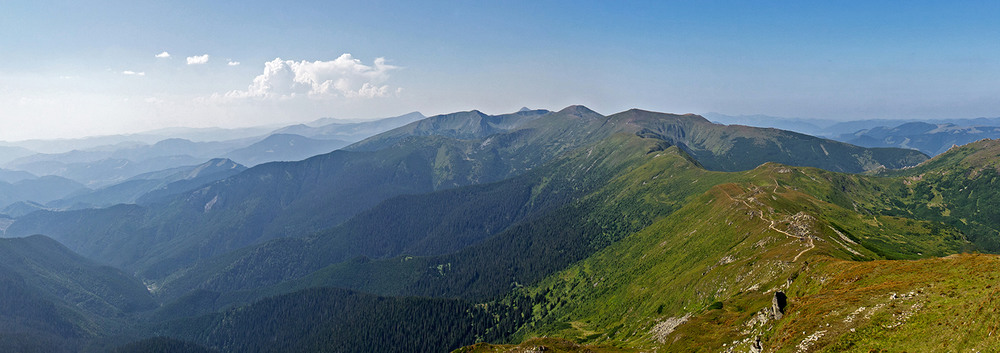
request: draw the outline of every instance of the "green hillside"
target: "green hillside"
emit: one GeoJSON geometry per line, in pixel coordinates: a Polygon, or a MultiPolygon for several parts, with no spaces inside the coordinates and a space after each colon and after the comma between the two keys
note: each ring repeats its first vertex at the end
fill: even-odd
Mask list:
{"type": "MultiPolygon", "coordinates": [[[[771,304],[770,289],[778,288],[792,296],[798,278],[808,278],[809,264],[824,261],[921,258],[953,254],[971,246],[959,232],[938,223],[886,216],[870,216],[853,210],[855,200],[872,208],[881,197],[876,191],[897,181],[770,164],[742,173],[707,172],[691,162],[678,148],[646,150],[641,159],[595,192],[561,208],[511,227],[485,242],[453,254],[429,257],[402,257],[378,261],[363,259],[337,264],[303,278],[269,289],[271,294],[325,285],[348,287],[388,295],[456,296],[482,300],[514,288],[514,292],[494,304],[531,311],[529,322],[508,339],[518,340],[541,336],[560,337],[582,344],[643,349],[665,344],[657,338],[669,324],[653,330],[659,324],[693,313],[685,322],[697,323],[704,315],[734,306],[748,318],[771,304]],[[614,230],[617,223],[622,238],[600,239],[613,233],[586,226],[589,218],[614,230]],[[602,214],[630,215],[621,224],[598,216],[602,214]],[[543,279],[544,275],[582,258],[586,259],[543,279]],[[670,205],[652,214],[654,204],[670,205]],[[583,231],[565,232],[575,225],[583,231]],[[868,194],[867,198],[855,198],[850,195],[868,194]],[[517,290],[517,284],[531,285],[517,290]]],[[[208,308],[240,302],[241,293],[210,294],[208,308]]],[[[179,301],[181,308],[209,294],[204,293],[179,301]]],[[[733,342],[707,341],[699,333],[697,343],[709,345],[733,342]]],[[[717,337],[735,337],[733,332],[721,331],[717,337]]],[[[765,345],[771,339],[758,330],[765,345]]],[[[491,346],[476,346],[469,349],[489,350],[491,346]]]]}
{"type": "MultiPolygon", "coordinates": [[[[709,191],[684,202],[686,206],[663,219],[534,286],[516,291],[511,298],[533,299],[534,320],[515,336],[514,340],[538,336],[563,337],[580,343],[643,348],[664,344],[655,336],[689,313],[691,325],[707,320],[716,325],[716,339],[705,339],[705,327],[678,326],[677,332],[690,329],[698,339],[687,337],[674,342],[687,342],[670,350],[684,350],[700,346],[721,348],[722,338],[738,337],[746,349],[760,336],[764,345],[781,345],[764,334],[765,325],[741,336],[729,330],[736,320],[750,320],[770,305],[774,288],[789,293],[791,304],[796,302],[798,280],[831,275],[808,266],[832,261],[844,265],[872,259],[917,259],[956,253],[973,247],[958,230],[936,222],[881,215],[870,216],[865,208],[876,208],[893,203],[884,199],[902,179],[867,177],[770,164],[742,173],[711,173],[691,165],[680,167],[685,159],[675,151],[674,164],[664,163],[669,150],[652,154],[653,162],[634,169],[620,179],[633,181],[632,187],[649,184],[665,171],[689,170],[688,177],[678,178],[676,172],[668,179],[699,185],[702,178],[709,191]],[[717,317],[732,306],[745,317],[717,317]]],[[[474,288],[486,270],[503,273],[504,262],[499,266],[482,260],[488,252],[498,259],[515,258],[514,268],[538,257],[556,263],[549,255],[514,246],[508,255],[499,247],[487,247],[488,242],[481,246],[488,250],[465,256],[466,251],[443,257],[352,262],[321,271],[298,282],[298,286],[339,285],[386,293],[420,293],[414,287],[386,288],[380,284],[414,279],[399,272],[422,270],[430,265],[439,280],[433,288],[474,288]],[[477,262],[485,265],[478,271],[466,271],[477,262]]],[[[677,185],[659,184],[636,194],[650,195],[652,190],[678,190],[677,185]]],[[[499,242],[510,248],[514,237],[499,242]]],[[[544,245],[533,242],[531,248],[546,249],[544,245]]],[[[615,205],[606,198],[600,205],[615,205]]],[[[457,293],[424,293],[449,296],[457,293]]],[[[532,273],[540,268],[526,266],[532,273]]],[[[623,196],[623,188],[614,189],[623,196]]],[[[513,232],[503,232],[496,239],[513,232]]]]}
{"type": "Polygon", "coordinates": [[[460,300],[436,299],[411,297],[403,298],[389,298],[330,288],[307,290],[266,299],[250,305],[212,315],[169,322],[157,328],[159,332],[192,340],[226,352],[314,352],[337,351],[362,352],[442,352],[483,339],[494,340],[506,335],[520,324],[522,313],[504,305],[483,306],[460,300]]]}
{"type": "MultiPolygon", "coordinates": [[[[100,347],[212,349],[223,351],[490,351],[544,347],[557,351],[727,350],[819,348],[908,347],[900,333],[933,333],[906,320],[876,321],[899,313],[890,304],[918,289],[967,299],[965,292],[984,295],[978,281],[961,281],[939,274],[971,271],[992,256],[957,255],[959,267],[946,269],[937,258],[974,251],[998,251],[994,212],[981,207],[1000,197],[991,190],[998,153],[991,141],[955,150],[906,170],[886,171],[924,161],[926,156],[915,151],[863,148],[779,130],[713,124],[699,117],[632,110],[606,117],[579,105],[556,112],[528,112],[499,116],[470,112],[434,117],[373,137],[349,148],[299,162],[264,164],[161,203],[64,212],[38,212],[16,219],[6,233],[46,232],[87,256],[136,272],[150,288],[141,301],[97,305],[118,318],[99,320],[73,339],[104,337],[125,321],[137,324],[101,342],[100,347]],[[922,273],[898,283],[853,288],[830,281],[852,272],[891,282],[890,266],[922,273]],[[770,309],[778,291],[783,295],[780,316],[770,309]],[[955,293],[937,291],[947,283],[955,293]],[[866,314],[848,319],[848,310],[866,314]]],[[[968,338],[960,345],[939,341],[944,348],[977,347],[991,342],[968,338]]],[[[945,309],[922,305],[918,315],[941,318],[945,309]]],[[[81,321],[56,315],[45,323],[74,325],[81,321]]],[[[26,287],[18,293],[59,291],[58,287],[26,287]]],[[[963,312],[965,316],[988,320],[992,314],[963,312]]],[[[946,307],[947,300],[930,296],[927,302],[946,307]]],[[[80,312],[83,318],[101,317],[91,311],[80,312]]],[[[12,348],[24,340],[11,335],[12,348]]]]}
{"type": "MultiPolygon", "coordinates": [[[[194,288],[224,291],[251,289],[306,275],[323,267],[356,257],[382,258],[402,255],[441,255],[455,252],[488,240],[493,243],[501,241],[490,237],[507,232],[519,235],[523,230],[507,230],[510,226],[529,220],[548,220],[552,212],[602,187],[623,170],[628,170],[645,159],[646,152],[660,148],[656,142],[625,135],[619,135],[605,142],[569,155],[521,176],[495,183],[443,191],[431,194],[397,197],[357,216],[340,226],[303,239],[281,239],[200,263],[192,270],[166,281],[158,292],[161,296],[170,297],[194,288]]],[[[578,221],[566,218],[558,222],[578,221]]]]}
{"type": "MultiPolygon", "coordinates": [[[[711,189],[665,219],[512,296],[535,298],[534,319],[515,336],[515,341],[535,337],[559,337],[583,344],[598,344],[670,351],[862,351],[984,351],[998,344],[991,333],[998,319],[997,307],[989,298],[995,297],[994,279],[1000,272],[994,255],[947,255],[974,248],[966,239],[963,228],[941,224],[942,214],[923,221],[907,202],[892,198],[915,185],[913,175],[961,175],[964,182],[978,177],[962,170],[993,174],[998,156],[994,141],[986,141],[958,149],[902,174],[910,177],[878,178],[839,175],[822,171],[768,164],[711,189]],[[780,317],[773,309],[777,291],[788,297],[780,317]],[[889,215],[906,213],[907,219],[889,215]],[[868,210],[883,210],[874,216],[868,210]]],[[[490,351],[494,346],[466,347],[470,351],[490,351]]]]}
{"type": "Polygon", "coordinates": [[[983,140],[952,149],[916,167],[897,171],[887,171],[882,174],[902,178],[896,187],[894,206],[905,209],[906,215],[923,219],[931,219],[944,223],[961,230],[975,243],[980,247],[991,252],[1000,252],[1000,157],[1000,140],[983,140]]]}
{"type": "MultiPolygon", "coordinates": [[[[86,256],[142,273],[149,278],[163,277],[201,258],[217,255],[268,239],[287,236],[303,236],[338,224],[386,199],[399,195],[423,193],[466,185],[493,182],[523,173],[548,161],[565,151],[594,140],[578,132],[591,130],[600,122],[596,113],[588,115],[569,110],[546,115],[550,123],[561,127],[503,133],[481,141],[463,140],[431,135],[409,136],[377,151],[337,151],[298,162],[268,163],[178,197],[166,204],[144,206],[124,214],[115,209],[60,212],[38,212],[22,217],[6,231],[8,235],[48,234],[86,256]],[[136,244],[136,234],[142,234],[144,244],[136,244]]],[[[441,116],[427,119],[433,121],[450,117],[441,116]]]]}
{"type": "Polygon", "coordinates": [[[0,350],[13,351],[76,352],[84,343],[124,327],[132,314],[153,309],[157,305],[142,283],[119,270],[96,264],[79,256],[51,239],[39,235],[26,238],[0,239],[0,350]]]}
{"type": "MultiPolygon", "coordinates": [[[[959,232],[932,233],[933,224],[882,216],[871,219],[797,191],[793,184],[780,184],[794,179],[785,175],[802,173],[808,176],[811,171],[771,165],[742,176],[759,181],[721,184],[694,199],[685,207],[653,225],[548,278],[523,294],[547,298],[536,307],[537,320],[520,333],[523,337],[542,336],[563,337],[583,342],[616,342],[636,347],[653,346],[669,342],[663,333],[673,324],[730,307],[748,320],[770,303],[774,291],[793,293],[789,288],[803,279],[817,259],[841,258],[857,260],[942,255],[956,252],[967,245],[959,232]],[[773,177],[778,182],[759,180],[761,176],[773,177]],[[906,244],[902,248],[885,244],[906,244]]],[[[747,327],[726,316],[727,326],[738,332],[747,327]]],[[[697,337],[721,348],[722,341],[715,342],[702,332],[697,337]]],[[[717,332],[718,339],[732,339],[734,332],[717,332]]],[[[689,338],[682,341],[690,347],[699,346],[689,338]]]]}
{"type": "Polygon", "coordinates": [[[475,111],[433,117],[377,135],[342,150],[298,162],[265,164],[178,197],[167,203],[146,206],[123,215],[118,210],[59,213],[39,212],[22,217],[7,229],[8,234],[18,236],[40,233],[52,236],[85,256],[140,273],[146,279],[161,279],[198,261],[273,238],[307,235],[335,226],[386,200],[399,195],[420,194],[457,187],[495,182],[520,175],[557,157],[595,143],[622,132],[680,147],[708,168],[727,171],[749,169],[767,161],[819,167],[827,170],[858,172],[884,166],[895,167],[913,164],[927,158],[918,152],[896,149],[872,150],[779,130],[717,125],[695,115],[675,115],[633,110],[606,117],[581,106],[571,106],[557,112],[529,111],[492,117],[475,111]]]}
{"type": "MultiPolygon", "coordinates": [[[[436,117],[373,137],[347,149],[361,149],[378,145],[393,146],[378,153],[399,148],[417,137],[399,138],[401,134],[430,134],[429,122],[441,121],[437,127],[443,135],[456,136],[457,131],[470,131],[460,137],[475,138],[492,129],[489,121],[508,121],[505,126],[517,126],[515,131],[491,135],[475,145],[496,147],[502,156],[517,156],[518,160],[503,163],[529,170],[531,161],[549,160],[555,155],[565,156],[536,171],[502,182],[497,186],[433,195],[390,199],[340,226],[305,239],[286,239],[210,259],[199,264],[180,279],[168,278],[164,282],[178,284],[186,290],[193,287],[226,291],[246,289],[302,276],[321,267],[354,257],[384,258],[399,255],[437,255],[460,250],[500,231],[537,211],[536,193],[565,195],[549,207],[553,207],[587,194],[607,178],[613,177],[623,165],[606,164],[603,174],[587,170],[594,176],[591,184],[579,185],[551,183],[550,179],[569,172],[572,165],[590,163],[583,155],[593,153],[591,146],[605,145],[604,149],[610,151],[624,143],[619,136],[613,142],[600,142],[624,132],[653,144],[629,153],[627,147],[618,153],[636,158],[651,150],[676,145],[683,150],[702,151],[704,159],[716,164],[728,161],[724,168],[735,168],[752,161],[736,153],[738,149],[717,147],[741,139],[771,141],[758,147],[765,151],[775,151],[757,159],[766,160],[768,155],[784,161],[804,143],[816,151],[832,151],[843,159],[816,159],[811,162],[833,169],[864,170],[865,163],[881,165],[899,162],[886,160],[876,163],[871,159],[860,161],[851,152],[874,155],[878,153],[831,141],[775,130],[715,125],[700,117],[655,113],[633,110],[606,118],[582,106],[574,106],[546,115],[522,113],[495,120],[476,112],[436,117]],[[528,194],[526,188],[540,185],[554,187],[528,194]],[[453,209],[434,209],[431,204],[455,205],[453,209]],[[575,189],[575,197],[560,189],[568,186],[575,189]],[[471,224],[482,225],[480,229],[463,228],[471,224]],[[801,140],[793,144],[789,142],[792,136],[801,140]],[[496,215],[480,212],[501,210],[496,215]],[[674,135],[653,134],[653,130],[674,135]],[[273,268],[282,268],[278,275],[273,268]]],[[[476,171],[454,168],[451,163],[445,167],[436,166],[433,175],[468,175],[476,171]]],[[[290,216],[273,220],[271,224],[309,224],[290,216]]],[[[434,136],[435,144],[469,143],[469,140],[455,140],[434,136]]],[[[898,150],[898,154],[920,161],[925,157],[917,152],[898,150]]],[[[576,216],[560,215],[566,225],[580,220],[576,216]]],[[[573,258],[578,260],[593,250],[577,249],[573,258]]],[[[322,194],[326,200],[344,199],[329,193],[322,194]]],[[[289,213],[298,215],[315,214],[302,211],[289,213]]],[[[420,295],[436,294],[431,290],[420,295]]],[[[810,162],[794,158],[790,161],[810,162]]],[[[601,241],[614,241],[613,237],[601,241]]]]}

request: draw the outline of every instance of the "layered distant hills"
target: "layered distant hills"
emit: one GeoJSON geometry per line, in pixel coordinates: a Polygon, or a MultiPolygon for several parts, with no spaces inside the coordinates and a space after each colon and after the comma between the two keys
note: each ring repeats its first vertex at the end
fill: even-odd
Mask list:
{"type": "Polygon", "coordinates": [[[824,136],[840,141],[864,147],[895,147],[918,150],[930,156],[935,156],[944,152],[954,146],[959,146],[983,139],[1000,139],[1000,118],[954,119],[935,119],[923,121],[907,120],[863,120],[840,122],[831,120],[775,117],[762,115],[742,116],[734,116],[712,113],[705,115],[713,121],[731,124],[778,128],[820,136],[824,136]]]}
{"type": "MultiPolygon", "coordinates": [[[[148,175],[178,172],[182,169],[194,169],[217,158],[228,158],[242,165],[249,166],[276,161],[296,161],[335,150],[367,137],[424,118],[420,113],[414,113],[378,120],[354,122],[328,119],[280,128],[216,129],[165,129],[142,134],[97,137],[72,140],[28,140],[0,146],[0,182],[24,185],[7,188],[0,183],[0,209],[12,206],[12,213],[20,214],[36,209],[55,209],[104,207],[118,203],[134,203],[143,194],[159,187],[148,175]]],[[[217,179],[207,180],[203,174],[198,180],[203,183],[216,180],[228,175],[219,174],[217,179]]]]}
{"type": "MultiPolygon", "coordinates": [[[[870,148],[784,130],[712,123],[704,117],[631,110],[605,116],[579,105],[555,111],[529,109],[494,116],[477,111],[393,119],[399,126],[339,148],[330,125],[306,135],[307,125],[286,128],[227,154],[233,158],[132,176],[121,182],[39,204],[17,204],[2,225],[12,245],[10,258],[59,258],[82,268],[71,282],[64,262],[3,262],[0,272],[16,291],[6,294],[38,310],[28,313],[0,304],[0,344],[15,350],[80,351],[216,350],[225,352],[328,351],[384,352],[439,351],[486,352],[526,349],[556,351],[758,351],[981,350],[1000,344],[989,323],[1000,321],[992,283],[1000,274],[1000,241],[1000,187],[1000,142],[984,139],[937,155],[906,148],[870,148]],[[312,158],[276,163],[236,162],[280,157],[279,146],[318,146],[312,158]],[[100,305],[79,310],[78,297],[100,305]],[[104,298],[107,288],[119,288],[117,298],[104,298]]],[[[9,174],[13,183],[32,179],[33,175],[9,174]]]]}
{"type": "Polygon", "coordinates": [[[853,133],[840,135],[836,139],[861,146],[872,147],[895,147],[915,149],[932,156],[946,152],[948,149],[984,139],[995,139],[1000,138],[1000,127],[988,126],[960,126],[952,124],[932,124],[920,122],[913,122],[891,127],[884,126],[861,130],[853,133]]]}

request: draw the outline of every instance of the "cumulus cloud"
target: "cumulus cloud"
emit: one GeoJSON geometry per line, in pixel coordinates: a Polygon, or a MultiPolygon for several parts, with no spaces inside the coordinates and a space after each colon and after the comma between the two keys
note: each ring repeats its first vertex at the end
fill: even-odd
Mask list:
{"type": "Polygon", "coordinates": [[[203,64],[207,63],[209,59],[209,55],[207,54],[203,54],[205,55],[187,57],[186,59],[187,65],[194,65],[203,64]]]}
{"type": "Polygon", "coordinates": [[[228,63],[228,66],[236,66],[240,65],[240,62],[238,61],[234,61],[230,60],[228,63]]]}
{"type": "Polygon", "coordinates": [[[168,58],[172,56],[166,51],[164,51],[160,53],[155,55],[156,58],[168,58]]]}
{"type": "Polygon", "coordinates": [[[276,59],[265,63],[264,72],[256,77],[246,90],[237,90],[226,93],[225,97],[230,99],[249,98],[272,99],[287,99],[304,96],[317,99],[337,97],[360,98],[370,98],[387,96],[400,90],[393,90],[387,85],[382,84],[389,79],[389,72],[398,67],[386,64],[384,57],[375,59],[372,65],[366,65],[346,53],[336,59],[329,61],[299,61],[276,59]]]}
{"type": "Polygon", "coordinates": [[[145,72],[137,72],[129,70],[125,70],[127,71],[123,71],[122,74],[132,76],[145,76],[145,72]]]}

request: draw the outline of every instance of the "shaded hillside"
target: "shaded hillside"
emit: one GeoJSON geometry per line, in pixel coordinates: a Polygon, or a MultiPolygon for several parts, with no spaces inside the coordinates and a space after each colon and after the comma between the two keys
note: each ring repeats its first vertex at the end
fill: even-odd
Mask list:
{"type": "Polygon", "coordinates": [[[157,331],[191,340],[227,352],[313,352],[336,351],[365,352],[446,352],[481,339],[495,340],[519,325],[517,319],[521,313],[508,306],[485,307],[458,300],[419,298],[390,298],[336,289],[312,289],[267,299],[246,307],[197,318],[170,322],[158,327],[157,331]]]}
{"type": "Polygon", "coordinates": [[[115,348],[110,352],[115,353],[207,353],[218,352],[196,344],[160,336],[145,339],[133,342],[115,348]]]}
{"type": "MultiPolygon", "coordinates": [[[[515,225],[480,244],[448,255],[373,261],[351,261],[333,265],[301,279],[264,291],[270,293],[317,285],[334,285],[386,294],[423,295],[485,299],[502,293],[515,284],[529,284],[630,234],[640,230],[686,203],[689,195],[726,181],[786,179],[779,171],[794,170],[770,165],[739,174],[728,174],[707,172],[690,163],[674,149],[668,149],[643,165],[625,169],[611,182],[593,194],[565,207],[515,225]]],[[[814,170],[788,181],[820,198],[838,205],[829,217],[849,217],[843,207],[884,208],[888,194],[877,192],[900,180],[870,180],[866,177],[844,175],[814,170]]],[[[932,254],[944,255],[971,247],[960,233],[928,222],[923,231],[949,235],[964,240],[949,245],[934,243],[899,246],[900,239],[881,239],[859,240],[870,252],[858,258],[916,258],[932,254]]],[[[244,265],[276,261],[264,251],[256,250],[251,253],[256,261],[239,260],[237,267],[229,266],[226,271],[236,271],[244,265]]],[[[286,254],[306,253],[287,243],[275,245],[286,254]]],[[[865,234],[877,234],[879,230],[865,227],[865,234]]],[[[236,278],[256,278],[244,272],[236,278]]],[[[249,266],[268,273],[267,267],[249,266]]]]}
{"type": "Polygon", "coordinates": [[[52,352],[77,351],[83,343],[122,326],[126,315],[155,308],[156,304],[141,282],[116,269],[98,265],[75,254],[51,239],[40,235],[26,238],[0,239],[0,349],[7,351],[29,351],[36,350],[52,352]]]}
{"type": "MultiPolygon", "coordinates": [[[[424,259],[410,266],[434,267],[443,264],[467,261],[458,274],[450,276],[446,285],[429,274],[408,276],[407,282],[372,280],[359,289],[385,294],[404,294],[482,298],[499,294],[511,283],[529,283],[618,239],[622,234],[608,236],[608,228],[633,231],[673,209],[652,203],[641,220],[619,223],[610,216],[619,205],[606,198],[551,212],[524,224],[517,224],[525,214],[523,202],[545,192],[571,187],[577,194],[561,191],[561,207],[602,187],[610,188],[605,182],[629,172],[630,164],[599,163],[607,169],[586,170],[598,181],[593,184],[581,184],[573,166],[594,165],[617,152],[616,163],[643,157],[645,153],[675,144],[683,150],[701,154],[704,160],[733,167],[754,159],[742,157],[743,149],[732,147],[735,141],[764,141],[759,146],[777,159],[819,163],[831,168],[862,168],[862,161],[879,165],[874,159],[860,159],[850,151],[872,156],[880,153],[831,141],[776,130],[714,125],[699,117],[654,113],[635,110],[605,118],[583,107],[575,106],[560,111],[561,117],[545,116],[528,121],[514,133],[541,141],[574,141],[570,144],[562,143],[538,144],[551,151],[562,152],[572,146],[605,139],[615,133],[630,132],[633,139],[645,141],[643,147],[629,148],[631,140],[618,136],[564,155],[566,159],[526,175],[496,184],[493,197],[483,188],[417,197],[391,199],[339,227],[306,239],[284,239],[203,262],[194,271],[166,282],[163,294],[172,297],[194,288],[222,291],[244,290],[302,276],[321,267],[359,256],[382,258],[403,254],[424,256],[459,251],[459,254],[431,260],[424,259]],[[826,149],[839,153],[843,158],[811,159],[807,153],[794,153],[800,149],[781,148],[777,142],[789,145],[812,144],[816,155],[826,156],[826,149]],[[567,255],[551,261],[546,255],[516,256],[540,250],[527,247],[544,242],[567,255]],[[486,267],[478,257],[491,257],[491,253],[510,254],[496,261],[525,261],[521,265],[494,263],[486,267]],[[466,238],[471,227],[455,228],[452,224],[484,225],[489,231],[479,231],[476,238],[466,238]],[[487,240],[487,244],[465,249],[496,234],[498,238],[487,240]],[[430,205],[452,205],[453,209],[434,209],[430,205]],[[593,219],[593,212],[603,212],[607,218],[593,219]],[[514,240],[510,237],[528,237],[533,240],[514,240]],[[523,242],[524,247],[502,245],[523,242]],[[392,290],[378,286],[388,282],[392,290]],[[566,233],[557,236],[547,233],[553,231],[566,233]]],[[[306,279],[295,285],[300,287],[305,283],[347,286],[355,281],[350,272],[369,273],[364,262],[359,265],[333,265],[330,279],[306,279]]],[[[667,203],[673,207],[691,192],[711,186],[704,181],[695,188],[686,187],[675,179],[665,193],[678,198],[667,203]]],[[[922,160],[923,156],[914,151],[885,150],[909,158],[922,160]]],[[[678,169],[688,170],[696,167],[674,151],[670,160],[688,164],[678,169]]],[[[481,123],[472,131],[480,131],[485,121],[479,113],[462,113],[481,123]]],[[[655,192],[654,185],[643,184],[642,191],[655,192]]],[[[605,195],[621,193],[621,189],[606,189],[605,195]]],[[[487,141],[504,139],[502,134],[490,136],[487,141]]],[[[385,136],[380,135],[370,139],[376,144],[385,136]]],[[[714,174],[699,174],[706,178],[719,178],[714,174]]],[[[642,198],[643,194],[633,190],[630,194],[642,198]]]]}
{"type": "Polygon", "coordinates": [[[37,212],[20,219],[7,231],[12,235],[40,233],[49,234],[85,255],[139,271],[155,271],[145,276],[154,277],[163,276],[200,258],[219,254],[265,239],[282,236],[301,236],[333,226],[386,199],[397,195],[421,193],[467,185],[501,180],[538,166],[561,153],[594,140],[577,132],[590,132],[600,122],[599,115],[581,116],[572,112],[550,114],[548,123],[562,127],[557,129],[521,130],[494,136],[486,141],[456,140],[433,135],[408,137],[384,149],[376,151],[337,151],[298,162],[264,164],[175,199],[168,204],[135,208],[123,215],[112,209],[82,213],[37,212]]]}
{"type": "MultiPolygon", "coordinates": [[[[429,194],[396,197],[356,216],[342,225],[306,238],[281,239],[201,262],[191,270],[165,282],[157,292],[161,296],[174,297],[196,288],[218,291],[230,291],[256,288],[303,276],[322,267],[356,257],[382,258],[400,255],[436,255],[459,251],[508,231],[508,227],[535,218],[549,219],[552,211],[602,188],[622,171],[629,170],[644,160],[647,152],[663,148],[655,142],[627,135],[619,135],[593,146],[567,155],[521,176],[494,183],[442,191],[429,194]]],[[[502,250],[506,253],[526,250],[514,247],[502,250]]],[[[578,218],[566,218],[559,222],[583,221],[578,218]]],[[[691,163],[681,158],[682,163],[691,163]]]]}
{"type": "MultiPolygon", "coordinates": [[[[332,227],[383,201],[399,195],[424,193],[468,185],[493,182],[519,175],[564,154],[592,145],[618,133],[629,133],[665,146],[676,145],[711,169],[738,170],[769,161],[816,166],[832,170],[862,171],[883,166],[895,167],[926,158],[917,152],[894,149],[871,150],[778,130],[715,125],[698,116],[663,114],[634,110],[606,117],[581,106],[570,106],[558,112],[527,111],[491,117],[475,111],[432,117],[373,137],[344,149],[298,162],[264,164],[172,200],[167,204],[132,209],[124,215],[115,210],[70,214],[38,212],[18,220],[6,232],[12,235],[42,233],[50,235],[83,254],[141,273],[148,279],[161,278],[202,258],[210,257],[275,237],[303,236],[332,227]]],[[[354,251],[337,250],[348,256],[360,254],[354,251]]],[[[392,252],[378,252],[376,256],[392,256],[392,252]]]]}
{"type": "MultiPolygon", "coordinates": [[[[902,179],[839,174],[815,169],[768,164],[740,173],[709,172],[698,167],[677,148],[660,149],[653,139],[634,139],[651,143],[640,153],[642,163],[623,168],[614,180],[575,202],[515,224],[482,243],[448,255],[425,257],[404,256],[383,260],[360,258],[331,266],[287,285],[282,291],[321,285],[338,285],[389,294],[459,296],[482,300],[514,290],[507,298],[484,306],[531,307],[531,319],[514,338],[538,336],[561,337],[580,343],[627,346],[643,350],[666,344],[672,350],[736,345],[749,349],[760,336],[763,345],[780,344],[767,334],[781,322],[774,319],[753,319],[768,315],[774,288],[789,293],[813,276],[809,264],[835,258],[855,260],[924,258],[956,253],[972,247],[957,230],[935,222],[884,215],[871,216],[867,211],[893,204],[885,198],[902,179]],[[735,329],[719,321],[747,320],[735,329]]],[[[211,305],[218,305],[219,293],[199,292],[211,305]]],[[[794,342],[809,340],[808,334],[793,334],[794,342]]],[[[611,139],[606,143],[620,146],[623,141],[611,139]]],[[[583,159],[567,165],[587,166],[583,159]]],[[[302,250],[290,246],[288,255],[302,250]]],[[[795,315],[791,306],[782,314],[795,315]]]]}
{"type": "MultiPolygon", "coordinates": [[[[265,164],[157,203],[64,212],[39,211],[20,218],[7,228],[8,234],[46,232],[87,255],[139,273],[164,305],[129,318],[143,323],[120,340],[163,335],[220,351],[445,351],[482,341],[522,344],[544,335],[574,351],[580,345],[637,351],[752,350],[860,349],[875,339],[887,338],[885,348],[912,350],[906,335],[938,334],[952,328],[968,336],[980,332],[949,320],[951,298],[990,297],[991,257],[952,257],[971,260],[957,265],[930,258],[993,249],[994,214],[977,208],[999,198],[988,190],[997,177],[998,147],[989,141],[957,149],[904,171],[884,170],[927,159],[919,152],[896,149],[868,149],[778,130],[715,125],[695,115],[674,115],[633,110],[605,117],[579,105],[556,112],[488,116],[473,111],[429,118],[341,150],[297,162],[265,164]],[[895,282],[881,268],[920,272],[895,282]],[[942,274],[968,275],[978,268],[987,279],[964,280],[942,274]],[[947,328],[927,327],[926,322],[948,323],[947,328]],[[840,173],[880,170],[882,175],[840,173]]],[[[934,344],[948,350],[988,347],[994,342],[977,336],[957,343],[935,338],[934,344]]],[[[966,317],[992,322],[996,314],[970,306],[957,309],[966,317]]],[[[102,318],[93,333],[106,332],[119,321],[102,318]]],[[[183,342],[150,340],[135,344],[183,346],[183,342]]],[[[131,312],[111,304],[98,307],[128,317],[131,312]]],[[[46,262],[32,268],[63,268],[46,262]]],[[[481,344],[468,350],[498,348],[481,344]]]]}

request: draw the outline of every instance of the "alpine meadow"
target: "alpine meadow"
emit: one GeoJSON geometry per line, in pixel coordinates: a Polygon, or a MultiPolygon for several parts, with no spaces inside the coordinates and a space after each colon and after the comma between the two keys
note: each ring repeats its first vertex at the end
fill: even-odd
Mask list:
{"type": "Polygon", "coordinates": [[[962,1],[948,4],[675,2],[314,2],[145,2],[59,1],[0,4],[0,177],[0,352],[192,352],[995,352],[1000,346],[1000,87],[998,5],[962,1]]]}

